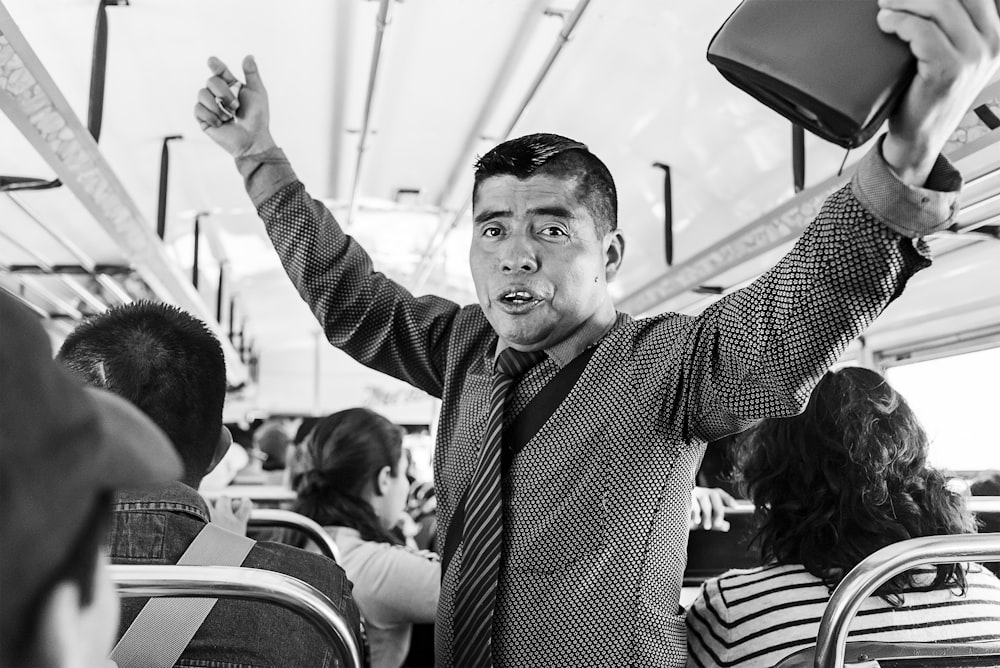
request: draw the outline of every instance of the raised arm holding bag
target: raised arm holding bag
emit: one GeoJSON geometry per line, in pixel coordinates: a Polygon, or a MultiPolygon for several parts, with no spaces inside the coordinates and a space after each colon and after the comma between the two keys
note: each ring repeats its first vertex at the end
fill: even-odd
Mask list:
{"type": "Polygon", "coordinates": [[[743,0],[717,32],[709,44],[707,58],[726,79],[794,123],[827,140],[846,148],[854,148],[864,143],[877,132],[909,85],[916,70],[916,62],[906,44],[897,37],[883,33],[875,22],[879,7],[876,0],[743,0]]]}

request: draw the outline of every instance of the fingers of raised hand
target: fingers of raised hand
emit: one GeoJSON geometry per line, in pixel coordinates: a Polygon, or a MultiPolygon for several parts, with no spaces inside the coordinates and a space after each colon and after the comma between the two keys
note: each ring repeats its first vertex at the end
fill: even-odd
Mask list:
{"type": "Polygon", "coordinates": [[[222,112],[215,100],[215,97],[206,89],[202,89],[198,94],[198,100],[194,108],[194,115],[202,129],[206,129],[210,127],[217,128],[224,124],[228,119],[222,112]]]}
{"type": "Polygon", "coordinates": [[[218,58],[214,56],[210,56],[207,63],[213,77],[213,78],[218,77],[224,82],[223,85],[227,87],[237,81],[236,77],[232,74],[226,65],[218,58]]]}
{"type": "Polygon", "coordinates": [[[1000,52],[1000,17],[994,0],[879,0],[878,26],[884,31],[895,34],[908,43],[915,56],[923,66],[934,65],[946,73],[952,70],[957,71],[963,62],[978,64],[995,60],[1000,52]]]}

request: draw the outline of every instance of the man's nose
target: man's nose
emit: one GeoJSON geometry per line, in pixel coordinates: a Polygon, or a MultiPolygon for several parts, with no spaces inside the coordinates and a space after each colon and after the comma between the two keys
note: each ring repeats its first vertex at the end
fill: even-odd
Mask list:
{"type": "Polygon", "coordinates": [[[500,268],[503,273],[526,272],[535,272],[538,267],[538,261],[536,253],[529,239],[524,235],[517,234],[509,237],[502,245],[500,256],[500,268]]]}

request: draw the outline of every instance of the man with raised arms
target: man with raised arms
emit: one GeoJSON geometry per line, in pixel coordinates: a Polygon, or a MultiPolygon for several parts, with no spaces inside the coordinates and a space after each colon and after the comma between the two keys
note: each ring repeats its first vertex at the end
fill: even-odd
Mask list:
{"type": "Polygon", "coordinates": [[[930,259],[921,236],[952,224],[962,178],[940,154],[950,134],[1000,64],[1000,20],[993,0],[880,0],[879,26],[907,42],[919,62],[917,76],[876,147],[863,159],[852,182],[832,196],[786,257],[749,286],[718,301],[697,317],[668,314],[637,320],[616,311],[607,287],[621,267],[626,241],[617,226],[617,198],[609,171],[582,143],[543,133],[506,141],[483,156],[476,165],[470,262],[479,304],[464,307],[434,296],[416,297],[375,270],[367,254],[306,191],[268,131],[268,98],[254,59],[243,60],[246,84],[234,99],[235,78],[222,62],[210,58],[211,77],[199,94],[194,113],[205,133],[233,156],[282,263],[333,344],[374,369],[393,375],[443,400],[434,461],[444,576],[435,630],[438,666],[685,665],[685,621],[678,607],[687,538],[691,482],[706,442],[746,428],[762,418],[797,413],[822,374],[930,259]],[[504,439],[513,432],[522,408],[584,354],[591,358],[543,425],[535,425],[523,447],[498,453],[490,420],[494,379],[525,353],[538,353],[512,385],[503,410],[504,439]]]}

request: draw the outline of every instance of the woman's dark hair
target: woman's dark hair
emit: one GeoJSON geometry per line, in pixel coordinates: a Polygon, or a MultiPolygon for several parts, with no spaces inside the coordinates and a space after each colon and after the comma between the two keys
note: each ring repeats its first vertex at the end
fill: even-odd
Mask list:
{"type": "Polygon", "coordinates": [[[403,429],[377,413],[363,408],[354,408],[335,413],[319,421],[313,429],[307,443],[311,466],[303,473],[298,486],[298,499],[294,510],[325,526],[344,526],[357,530],[363,540],[399,544],[399,539],[383,527],[372,507],[362,496],[367,482],[377,485],[378,472],[387,465],[393,475],[397,475],[402,452],[403,429]]]}
{"type": "MultiPolygon", "coordinates": [[[[904,399],[876,372],[860,367],[848,367],[823,375],[802,414],[793,417],[765,420],[741,438],[736,450],[737,478],[742,490],[756,505],[757,532],[754,538],[765,561],[801,565],[833,589],[851,568],[880,548],[909,538],[974,532],[974,522],[961,497],[947,488],[943,474],[927,466],[928,437],[904,399]]],[[[965,591],[964,569],[958,564],[940,564],[930,585],[911,571],[894,577],[875,592],[893,605],[901,605],[904,591],[923,591],[953,586],[965,591]]]]}

